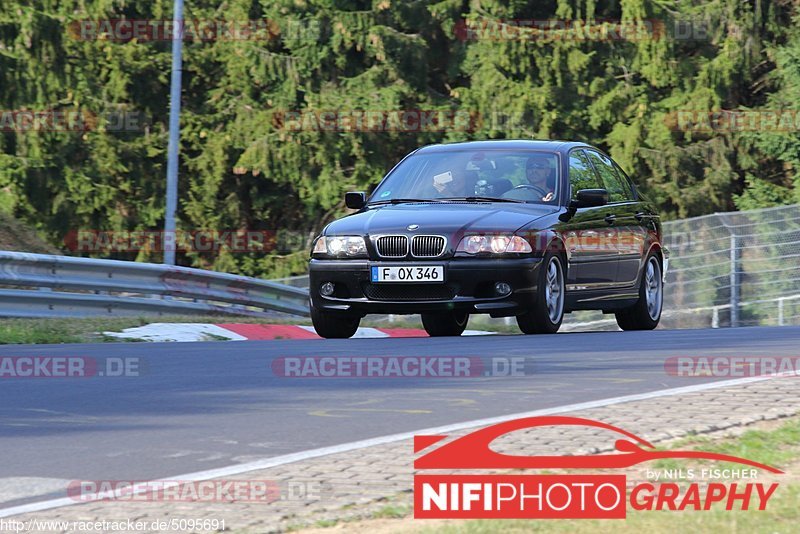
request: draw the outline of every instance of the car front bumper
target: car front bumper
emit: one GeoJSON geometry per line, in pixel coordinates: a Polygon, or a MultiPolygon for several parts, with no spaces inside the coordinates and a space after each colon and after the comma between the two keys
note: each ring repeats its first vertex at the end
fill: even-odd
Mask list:
{"type": "Polygon", "coordinates": [[[311,302],[315,308],[331,312],[354,313],[359,315],[374,314],[410,314],[454,310],[488,314],[497,317],[517,315],[529,309],[536,297],[539,269],[543,258],[528,257],[493,259],[457,258],[438,261],[401,261],[337,260],[312,259],[309,264],[311,302]],[[371,267],[390,265],[444,265],[445,283],[371,283],[371,267]],[[512,288],[511,294],[498,296],[494,287],[496,282],[507,282],[512,288]],[[326,282],[332,282],[336,288],[331,296],[320,295],[319,288],[326,282]]]}

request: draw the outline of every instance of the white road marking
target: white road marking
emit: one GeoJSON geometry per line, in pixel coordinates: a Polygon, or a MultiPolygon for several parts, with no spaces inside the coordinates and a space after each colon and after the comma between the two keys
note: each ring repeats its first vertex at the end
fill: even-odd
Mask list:
{"type": "MultiPolygon", "coordinates": [[[[747,384],[795,375],[791,372],[772,376],[750,377],[667,389],[638,394],[610,398],[488,418],[405,432],[273,457],[230,466],[169,477],[168,481],[158,481],[167,483],[171,481],[199,481],[231,476],[339,453],[351,451],[411,439],[416,435],[438,435],[473,428],[486,426],[520,418],[558,414],[668,396],[699,392],[707,390],[747,384]]],[[[70,498],[61,498],[21,505],[0,510],[0,518],[73,505],[80,503],[70,498]]]]}
{"type": "MultiPolygon", "coordinates": [[[[368,327],[359,327],[353,338],[383,338],[392,337],[390,333],[385,332],[376,328],[368,327]]],[[[462,336],[474,336],[491,335],[496,334],[496,332],[473,330],[465,330],[462,334],[462,336]]],[[[317,333],[312,326],[298,325],[298,327],[315,334],[317,333]]],[[[385,330],[391,330],[391,327],[386,327],[385,330]]],[[[425,334],[421,332],[420,336],[425,336],[425,334]]]]}
{"type": "Polygon", "coordinates": [[[184,342],[207,341],[212,339],[216,336],[233,341],[240,341],[247,340],[247,338],[214,324],[202,323],[153,323],[142,326],[125,329],[121,332],[103,332],[103,334],[112,337],[124,339],[143,339],[147,341],[170,342],[184,342]]]}
{"type": "MultiPolygon", "coordinates": [[[[375,328],[367,327],[359,327],[356,332],[352,337],[353,339],[362,338],[385,338],[390,337],[390,335],[375,328]]],[[[298,327],[311,333],[316,334],[316,332],[313,326],[302,325],[298,325],[298,327]]]]}
{"type": "Polygon", "coordinates": [[[462,336],[475,336],[494,335],[498,333],[496,332],[488,331],[472,330],[465,330],[462,334],[462,336]]]}

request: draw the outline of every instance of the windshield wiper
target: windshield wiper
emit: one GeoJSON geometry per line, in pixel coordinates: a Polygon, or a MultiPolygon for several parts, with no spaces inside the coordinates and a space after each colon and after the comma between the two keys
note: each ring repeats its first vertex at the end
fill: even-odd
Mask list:
{"type": "Polygon", "coordinates": [[[465,197],[450,197],[442,199],[446,201],[450,200],[454,200],[472,202],[502,202],[521,203],[525,203],[525,201],[516,199],[479,196],[467,196],[465,197]]]}
{"type": "Polygon", "coordinates": [[[428,199],[406,198],[395,198],[393,199],[383,200],[371,202],[367,204],[369,206],[391,204],[414,203],[442,202],[444,199],[428,199]]]}

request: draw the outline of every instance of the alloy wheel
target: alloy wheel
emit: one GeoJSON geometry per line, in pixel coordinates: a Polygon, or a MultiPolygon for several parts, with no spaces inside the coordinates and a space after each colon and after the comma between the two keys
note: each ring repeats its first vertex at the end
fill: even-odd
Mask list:
{"type": "Polygon", "coordinates": [[[656,320],[660,317],[663,295],[663,287],[661,281],[661,272],[656,257],[651,257],[648,262],[645,277],[645,294],[648,313],[652,320],[656,320]]]}

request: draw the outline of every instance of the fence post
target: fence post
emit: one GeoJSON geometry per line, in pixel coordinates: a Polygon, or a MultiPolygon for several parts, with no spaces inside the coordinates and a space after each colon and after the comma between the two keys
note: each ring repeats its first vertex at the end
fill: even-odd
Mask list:
{"type": "Polygon", "coordinates": [[[711,328],[715,329],[720,327],[719,326],[719,308],[715,306],[712,310],[712,317],[711,328]]]}
{"type": "Polygon", "coordinates": [[[782,298],[778,298],[778,326],[784,326],[784,298],[780,297],[782,298]]]}
{"type": "Polygon", "coordinates": [[[732,231],[730,239],[730,327],[737,327],[739,323],[740,280],[740,260],[741,256],[738,237],[734,231],[732,231]]]}

